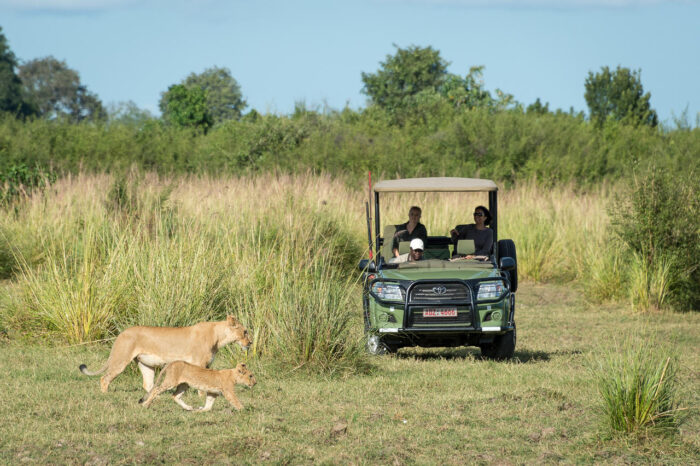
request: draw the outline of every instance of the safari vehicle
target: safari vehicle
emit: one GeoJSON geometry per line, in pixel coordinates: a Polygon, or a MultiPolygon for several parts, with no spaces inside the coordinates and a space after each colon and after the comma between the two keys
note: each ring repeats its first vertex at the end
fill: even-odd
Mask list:
{"type": "MultiPolygon", "coordinates": [[[[389,180],[378,182],[374,187],[375,236],[373,241],[369,205],[367,203],[367,219],[371,258],[360,261],[359,267],[364,273],[363,309],[368,351],[373,354],[391,353],[408,346],[438,347],[478,346],[484,358],[507,359],[513,356],[516,344],[515,295],[517,288],[517,260],[514,242],[509,239],[498,240],[497,203],[498,188],[493,181],[482,179],[444,177],[389,180]],[[422,260],[391,265],[392,245],[396,225],[385,225],[381,235],[380,197],[388,193],[402,192],[482,192],[488,195],[488,207],[492,217],[490,227],[493,231],[494,244],[488,260],[453,259],[453,252],[464,255],[474,252],[474,240],[461,240],[454,244],[450,236],[428,236],[422,260]],[[372,257],[373,242],[375,243],[376,257],[372,257]]],[[[399,243],[399,253],[408,252],[408,243],[399,243]]],[[[465,202],[465,212],[472,207],[465,202]]]]}

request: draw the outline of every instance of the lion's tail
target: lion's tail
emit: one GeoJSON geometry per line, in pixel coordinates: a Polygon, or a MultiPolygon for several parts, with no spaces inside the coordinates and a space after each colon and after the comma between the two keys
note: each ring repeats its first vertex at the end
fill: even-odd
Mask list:
{"type": "Polygon", "coordinates": [[[154,387],[159,386],[167,370],[172,363],[171,361],[171,363],[167,363],[160,371],[154,383],[154,387]]]}
{"type": "MultiPolygon", "coordinates": [[[[151,390],[151,391],[156,389],[160,384],[166,372],[171,363],[167,363],[160,371],[157,377],[151,390]]],[[[150,391],[142,397],[139,401],[139,405],[140,404],[144,403],[148,396],[151,392],[150,391]]]]}
{"type": "Polygon", "coordinates": [[[92,371],[88,371],[87,367],[85,364],[81,364],[79,367],[80,372],[86,375],[92,376],[101,374],[102,373],[108,368],[108,363],[104,363],[106,364],[101,368],[96,371],[90,372],[92,371]]]}

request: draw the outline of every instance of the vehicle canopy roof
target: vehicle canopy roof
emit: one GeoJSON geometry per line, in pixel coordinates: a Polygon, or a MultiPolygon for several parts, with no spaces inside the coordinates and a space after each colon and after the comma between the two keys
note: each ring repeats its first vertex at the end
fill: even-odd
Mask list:
{"type": "Polygon", "coordinates": [[[432,177],[428,178],[411,178],[392,180],[386,180],[378,182],[374,187],[374,192],[481,192],[498,191],[497,185],[493,181],[485,179],[466,178],[456,177],[432,177]]]}

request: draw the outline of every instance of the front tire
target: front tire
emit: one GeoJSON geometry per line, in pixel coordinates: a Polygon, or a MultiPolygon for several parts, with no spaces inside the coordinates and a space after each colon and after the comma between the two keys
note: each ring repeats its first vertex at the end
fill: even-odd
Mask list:
{"type": "Polygon", "coordinates": [[[480,345],[482,356],[487,359],[500,360],[511,359],[514,355],[517,337],[516,329],[514,328],[513,330],[502,335],[495,336],[493,342],[480,345]]]}

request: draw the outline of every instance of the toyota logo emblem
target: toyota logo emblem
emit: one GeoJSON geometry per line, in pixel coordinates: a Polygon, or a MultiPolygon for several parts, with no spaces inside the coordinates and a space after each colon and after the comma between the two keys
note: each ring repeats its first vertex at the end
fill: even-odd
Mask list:
{"type": "Polygon", "coordinates": [[[448,291],[447,290],[445,286],[436,286],[432,288],[433,293],[440,295],[444,294],[448,291]]]}

